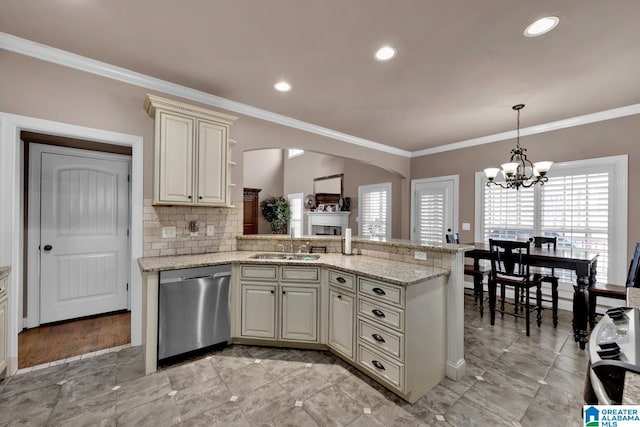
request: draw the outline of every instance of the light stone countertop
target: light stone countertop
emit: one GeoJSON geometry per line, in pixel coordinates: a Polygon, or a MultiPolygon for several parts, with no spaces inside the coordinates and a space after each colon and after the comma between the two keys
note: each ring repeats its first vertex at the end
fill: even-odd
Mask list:
{"type": "MultiPolygon", "coordinates": [[[[367,237],[353,236],[352,243],[383,245],[386,247],[397,247],[415,249],[426,249],[451,253],[471,251],[475,246],[459,244],[439,243],[422,243],[417,241],[404,239],[374,239],[367,237]]],[[[262,234],[258,235],[237,236],[237,240],[282,240],[289,241],[290,237],[285,234],[262,234]]],[[[330,241],[340,241],[345,240],[343,236],[314,236],[302,235],[304,236],[295,237],[295,241],[305,240],[310,240],[315,242],[330,241]]]]}
{"type": "Polygon", "coordinates": [[[4,277],[8,276],[9,273],[11,269],[11,267],[7,266],[0,266],[0,279],[4,278],[4,277]]]}
{"type": "Polygon", "coordinates": [[[233,251],[204,254],[172,256],[150,257],[139,258],[138,262],[142,272],[156,272],[166,270],[196,267],[210,265],[234,263],[249,264],[267,264],[303,266],[307,265],[324,266],[334,268],[399,285],[406,286],[418,283],[422,281],[449,274],[449,269],[424,266],[359,255],[350,256],[339,254],[319,254],[319,260],[274,260],[254,259],[250,257],[263,252],[243,251],[233,251]]]}

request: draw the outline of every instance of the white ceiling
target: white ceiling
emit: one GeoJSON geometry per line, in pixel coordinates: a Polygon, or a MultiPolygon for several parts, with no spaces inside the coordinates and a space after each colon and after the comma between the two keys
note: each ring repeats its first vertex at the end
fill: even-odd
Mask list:
{"type": "Polygon", "coordinates": [[[526,103],[520,119],[523,128],[605,110],[640,103],[640,0],[535,0],[134,0],[2,0],[0,7],[0,31],[168,81],[402,150],[416,151],[511,130],[515,127],[514,103],[526,103]],[[557,29],[535,39],[522,36],[523,29],[536,18],[549,15],[561,17],[557,29]],[[387,64],[373,61],[373,51],[383,44],[392,44],[399,54],[387,64]],[[283,77],[294,86],[290,93],[275,92],[272,85],[283,77]]]}

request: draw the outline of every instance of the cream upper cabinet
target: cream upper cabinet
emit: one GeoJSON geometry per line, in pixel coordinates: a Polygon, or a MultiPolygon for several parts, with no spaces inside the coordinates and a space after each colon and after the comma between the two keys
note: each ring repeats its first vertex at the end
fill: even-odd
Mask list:
{"type": "Polygon", "coordinates": [[[231,206],[230,189],[233,185],[230,181],[230,168],[235,164],[230,159],[230,151],[234,142],[229,139],[229,129],[236,117],[204,109],[151,95],[147,95],[144,108],[155,121],[154,148],[154,204],[214,206],[231,206]]]}

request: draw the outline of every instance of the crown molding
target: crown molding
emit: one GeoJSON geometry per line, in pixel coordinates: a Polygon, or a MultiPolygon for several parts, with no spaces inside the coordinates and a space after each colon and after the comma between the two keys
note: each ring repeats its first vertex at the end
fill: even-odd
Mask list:
{"type": "MultiPolygon", "coordinates": [[[[413,158],[516,138],[515,130],[485,136],[438,146],[412,152],[343,133],[245,104],[156,78],[39,43],[5,33],[0,31],[0,48],[17,53],[118,81],[190,100],[196,102],[300,130],[355,145],[408,158],[413,158]]],[[[520,136],[531,135],[623,117],[640,113],[640,103],[520,129],[520,136]]]]}
{"type": "Polygon", "coordinates": [[[118,81],[190,100],[196,102],[289,127],[359,146],[404,157],[411,157],[411,152],[347,134],[262,109],[156,78],[49,46],[5,33],[0,31],[0,48],[17,53],[118,81]]]}
{"type": "MultiPolygon", "coordinates": [[[[520,129],[520,136],[532,135],[567,128],[638,114],[640,113],[640,103],[631,105],[575,117],[523,128],[520,129]]],[[[504,132],[490,135],[452,143],[412,152],[411,157],[413,158],[460,149],[516,138],[517,134],[516,130],[504,132]]]]}

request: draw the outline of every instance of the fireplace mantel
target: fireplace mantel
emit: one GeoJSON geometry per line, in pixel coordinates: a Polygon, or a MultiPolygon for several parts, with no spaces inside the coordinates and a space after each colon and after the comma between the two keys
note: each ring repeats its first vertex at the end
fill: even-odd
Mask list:
{"type": "Polygon", "coordinates": [[[350,211],[340,211],[338,212],[305,212],[308,216],[308,234],[311,235],[323,234],[334,235],[344,235],[344,231],[349,225],[349,217],[351,213],[350,211]]]}

